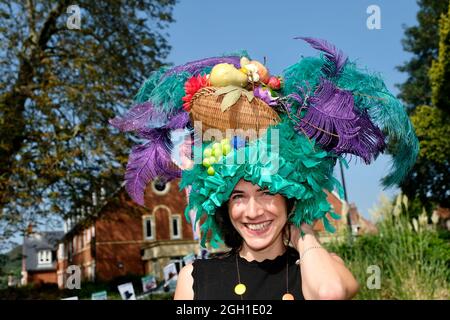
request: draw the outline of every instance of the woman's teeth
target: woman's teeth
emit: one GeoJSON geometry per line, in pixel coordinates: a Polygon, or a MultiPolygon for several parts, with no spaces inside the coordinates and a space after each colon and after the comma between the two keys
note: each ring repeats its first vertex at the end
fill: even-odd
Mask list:
{"type": "Polygon", "coordinates": [[[259,231],[264,229],[268,227],[271,223],[271,221],[268,221],[263,223],[257,224],[246,224],[246,227],[250,229],[250,230],[259,231]]]}

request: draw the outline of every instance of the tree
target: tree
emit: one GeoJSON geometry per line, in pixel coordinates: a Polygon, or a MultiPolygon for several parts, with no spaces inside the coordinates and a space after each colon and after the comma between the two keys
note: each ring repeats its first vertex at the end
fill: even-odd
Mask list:
{"type": "MultiPolygon", "coordinates": [[[[450,87],[450,2],[447,2],[447,14],[442,14],[439,21],[438,52],[435,59],[431,59],[431,66],[428,71],[429,79],[428,85],[429,97],[429,105],[417,105],[410,116],[420,142],[420,152],[418,160],[409,177],[401,185],[402,191],[412,198],[417,197],[425,207],[429,208],[433,205],[440,205],[446,207],[450,207],[450,109],[450,102],[448,94],[450,87]]],[[[417,35],[417,40],[421,37],[417,35]]]]}
{"type": "Polygon", "coordinates": [[[175,0],[137,0],[108,2],[81,0],[77,2],[81,19],[79,29],[69,29],[67,22],[76,13],[69,8],[71,1],[30,0],[20,1],[0,0],[0,210],[0,226],[16,226],[23,230],[29,223],[38,221],[42,217],[80,212],[80,208],[94,206],[91,196],[95,191],[99,196],[102,189],[107,194],[120,185],[130,143],[128,138],[118,135],[108,124],[108,120],[130,103],[130,99],[144,79],[154,70],[161,67],[170,49],[163,31],[172,21],[172,11],[175,0]]]}
{"type": "Polygon", "coordinates": [[[429,71],[432,93],[431,97],[432,103],[435,107],[439,108],[450,114],[450,2],[449,2],[447,14],[442,14],[439,24],[439,51],[437,59],[432,61],[432,65],[429,71]]]}
{"type": "Polygon", "coordinates": [[[448,6],[448,1],[424,0],[418,0],[417,2],[420,9],[417,14],[418,25],[406,28],[405,31],[405,37],[402,41],[404,50],[413,54],[413,57],[403,65],[398,67],[399,70],[408,74],[407,80],[402,84],[398,86],[400,90],[399,96],[406,105],[409,111],[420,105],[431,105],[431,91],[429,77],[428,73],[431,66],[432,60],[436,58],[438,54],[439,30],[439,21],[441,14],[446,13],[448,6]]]}

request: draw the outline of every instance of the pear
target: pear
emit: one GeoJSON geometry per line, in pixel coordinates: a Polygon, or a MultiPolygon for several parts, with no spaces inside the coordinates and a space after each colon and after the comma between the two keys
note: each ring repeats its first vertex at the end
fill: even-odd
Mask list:
{"type": "Polygon", "coordinates": [[[226,63],[222,63],[214,66],[210,74],[209,80],[212,86],[220,87],[224,87],[229,85],[233,85],[242,87],[246,86],[248,82],[247,75],[234,67],[234,65],[226,63]]]}

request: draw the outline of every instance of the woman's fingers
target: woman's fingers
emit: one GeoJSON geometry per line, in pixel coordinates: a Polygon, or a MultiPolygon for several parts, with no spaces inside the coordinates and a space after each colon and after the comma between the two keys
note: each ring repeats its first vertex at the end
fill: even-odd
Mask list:
{"type": "Polygon", "coordinates": [[[315,233],[313,231],[313,226],[305,223],[302,223],[301,226],[301,230],[306,234],[311,234],[315,233]]]}

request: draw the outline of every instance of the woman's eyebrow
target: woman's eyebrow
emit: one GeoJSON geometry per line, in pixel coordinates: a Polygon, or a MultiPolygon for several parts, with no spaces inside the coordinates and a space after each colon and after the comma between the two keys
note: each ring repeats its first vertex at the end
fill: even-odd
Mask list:
{"type": "MultiPolygon", "coordinates": [[[[236,194],[241,194],[245,193],[245,191],[237,189],[236,189],[232,191],[231,195],[236,194]]],[[[267,192],[268,190],[268,188],[259,188],[255,191],[258,192],[267,192]]]]}

